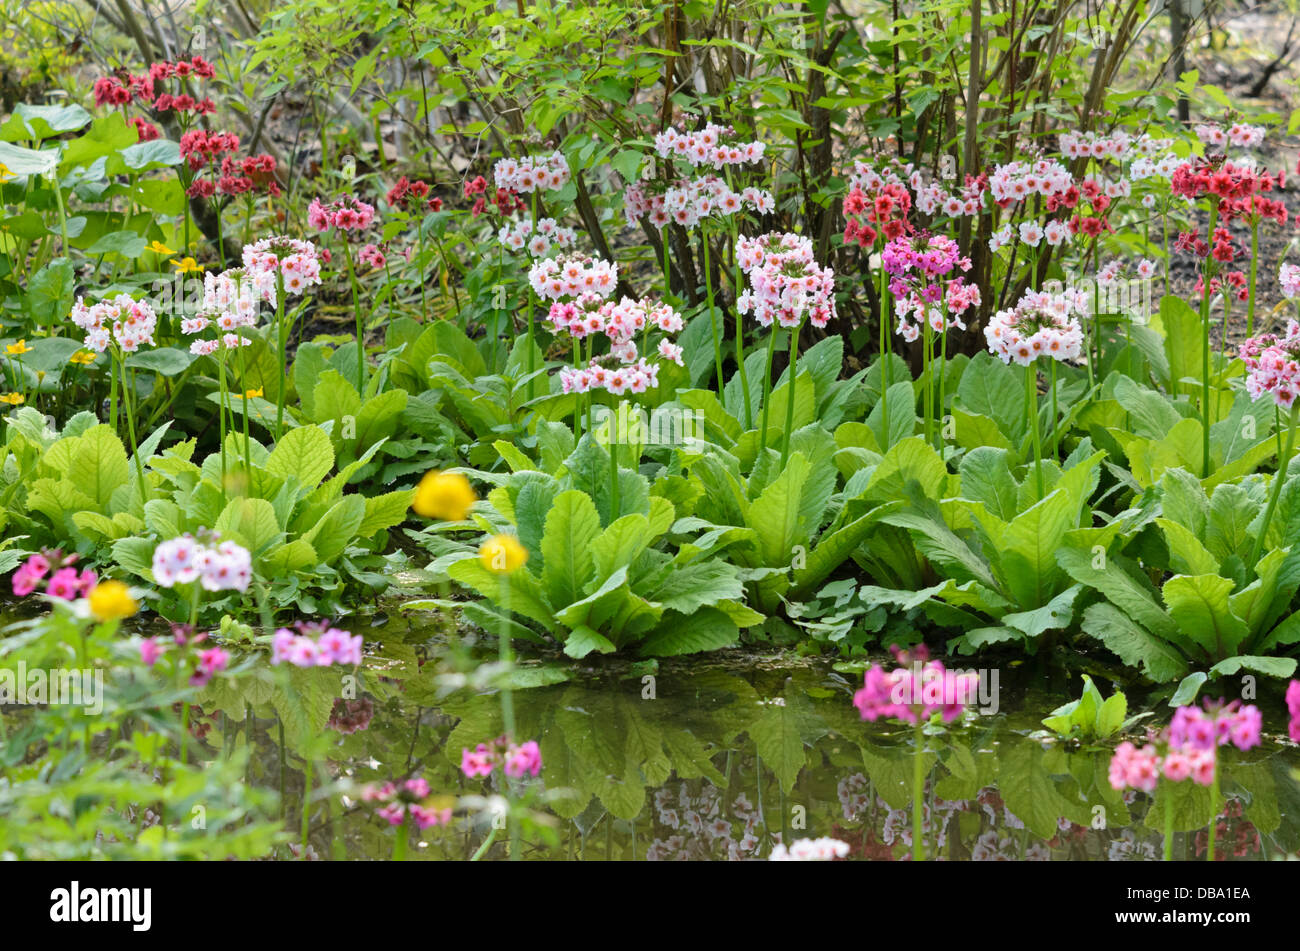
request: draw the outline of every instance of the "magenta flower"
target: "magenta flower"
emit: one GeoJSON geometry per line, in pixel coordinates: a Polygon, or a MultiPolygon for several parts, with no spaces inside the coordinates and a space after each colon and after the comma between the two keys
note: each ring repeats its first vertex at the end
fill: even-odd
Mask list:
{"type": "Polygon", "coordinates": [[[540,750],[536,741],[529,741],[519,746],[512,746],[505,756],[504,770],[507,776],[514,778],[520,778],[526,774],[535,777],[539,775],[542,764],[540,750]]]}
{"type": "Polygon", "coordinates": [[[929,655],[925,645],[919,645],[909,653],[892,647],[899,668],[887,672],[879,665],[874,665],[865,672],[863,688],[855,693],[853,702],[864,720],[874,720],[883,717],[896,719],[911,724],[928,720],[937,711],[945,722],[952,722],[977,698],[979,678],[974,672],[960,673],[948,670],[938,661],[927,662],[929,655]]]}
{"type": "Polygon", "coordinates": [[[463,748],[461,769],[467,777],[488,776],[493,772],[496,762],[495,753],[485,744],[479,744],[474,751],[463,748]]]}
{"type": "Polygon", "coordinates": [[[148,667],[152,667],[164,651],[162,647],[155,638],[145,638],[140,645],[140,653],[142,662],[148,667]]]}
{"type": "Polygon", "coordinates": [[[1294,679],[1289,683],[1286,695],[1286,701],[1290,715],[1289,734],[1293,742],[1300,743],[1300,681],[1294,679]]]}

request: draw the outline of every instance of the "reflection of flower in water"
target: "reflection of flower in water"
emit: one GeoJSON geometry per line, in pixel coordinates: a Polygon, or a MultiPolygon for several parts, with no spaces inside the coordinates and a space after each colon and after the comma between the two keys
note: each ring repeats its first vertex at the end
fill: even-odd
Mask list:
{"type": "MultiPolygon", "coordinates": [[[[1241,801],[1236,799],[1229,799],[1224,810],[1217,819],[1218,825],[1216,836],[1217,840],[1225,844],[1231,844],[1233,855],[1239,858],[1261,850],[1259,833],[1251,822],[1243,817],[1241,801]]],[[[1200,829],[1197,833],[1195,843],[1196,855],[1200,858],[1206,852],[1208,844],[1208,830],[1200,829]]],[[[1226,859],[1227,849],[1225,848],[1216,855],[1216,860],[1220,861],[1226,859]]]]}
{"type": "MultiPolygon", "coordinates": [[[[653,799],[656,821],[676,834],[663,838],[655,838],[647,849],[646,858],[651,861],[716,859],[739,860],[756,858],[760,841],[757,834],[759,813],[745,794],[741,794],[733,801],[731,811],[734,821],[722,816],[722,794],[718,788],[708,783],[703,784],[698,794],[693,794],[687,783],[681,783],[676,796],[668,787],[662,787],[655,792],[653,799]],[[734,837],[737,831],[741,834],[739,840],[734,837]]],[[[776,843],[780,843],[780,834],[769,836],[776,843]]]]}
{"type": "Polygon", "coordinates": [[[1012,861],[1017,858],[1015,842],[1011,838],[999,836],[997,829],[991,829],[979,836],[972,850],[971,857],[972,861],[1012,861]]]}
{"type": "Polygon", "coordinates": [[[1156,857],[1156,851],[1154,845],[1149,842],[1138,842],[1135,831],[1131,827],[1123,829],[1119,836],[1111,842],[1108,851],[1108,860],[1113,861],[1133,860],[1138,861],[1154,861],[1156,857]]]}
{"type": "Polygon", "coordinates": [[[870,798],[867,791],[869,783],[866,777],[861,773],[856,773],[840,780],[837,787],[838,797],[846,820],[852,821],[865,815],[870,804],[870,798]]]}

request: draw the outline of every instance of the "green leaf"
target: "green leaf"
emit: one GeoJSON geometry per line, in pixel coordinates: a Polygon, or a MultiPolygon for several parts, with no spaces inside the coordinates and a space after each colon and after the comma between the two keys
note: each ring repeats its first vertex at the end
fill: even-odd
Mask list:
{"type": "Polygon", "coordinates": [[[1177,575],[1166,582],[1163,589],[1163,597],[1173,618],[1183,634],[1202,648],[1211,660],[1221,660],[1236,653],[1236,649],[1249,633],[1246,623],[1231,612],[1229,597],[1234,588],[1232,580],[1216,575],[1204,574],[1195,576],[1177,575]]]}
{"type": "Polygon", "coordinates": [[[1082,631],[1098,640],[1131,667],[1140,667],[1156,683],[1166,683],[1182,676],[1187,672],[1188,664],[1180,652],[1168,642],[1151,634],[1112,604],[1103,602],[1091,605],[1085,610],[1081,624],[1082,631]]]}
{"type": "Polygon", "coordinates": [[[567,605],[580,600],[593,573],[593,544],[601,533],[599,517],[593,501],[586,493],[576,489],[563,492],[555,496],[547,516],[540,544],[543,563],[543,585],[552,604],[567,605]]]}
{"type": "Polygon", "coordinates": [[[286,480],[296,478],[299,484],[307,488],[315,488],[332,468],[334,461],[334,452],[329,436],[316,425],[308,425],[286,432],[269,455],[265,467],[267,473],[286,480]]]}
{"type": "Polygon", "coordinates": [[[128,481],[129,475],[127,456],[124,445],[108,425],[102,424],[91,428],[74,442],[71,462],[67,473],[68,477],[78,489],[100,505],[106,508],[115,490],[128,481]]]}

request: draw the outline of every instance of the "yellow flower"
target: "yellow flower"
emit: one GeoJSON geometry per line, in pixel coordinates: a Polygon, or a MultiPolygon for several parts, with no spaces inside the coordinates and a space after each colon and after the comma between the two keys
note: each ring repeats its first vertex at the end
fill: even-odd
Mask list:
{"type": "Polygon", "coordinates": [[[263,396],[263,389],[261,388],[247,390],[244,395],[245,399],[260,398],[263,396]]]}
{"type": "Polygon", "coordinates": [[[16,344],[6,345],[6,354],[13,356],[20,356],[26,353],[31,352],[33,348],[27,346],[24,338],[19,340],[16,344]]]}
{"type": "Polygon", "coordinates": [[[198,264],[193,257],[185,257],[179,260],[173,260],[171,263],[176,270],[181,273],[187,273],[202,272],[205,270],[204,266],[198,264]]]}
{"type": "Polygon", "coordinates": [[[500,573],[512,573],[524,565],[528,559],[528,554],[515,535],[503,534],[495,536],[484,543],[480,548],[479,557],[488,570],[500,573]]]}
{"type": "Polygon", "coordinates": [[[15,177],[12,173],[8,166],[1,162],[0,163],[0,182],[7,180],[11,178],[15,177]]]}
{"type": "Polygon", "coordinates": [[[25,403],[25,398],[22,394],[16,393],[10,393],[6,394],[0,394],[0,403],[4,403],[13,406],[18,406],[25,403]]]}
{"type": "Polygon", "coordinates": [[[416,513],[424,517],[452,521],[466,520],[470,508],[478,498],[467,478],[460,474],[446,473],[435,470],[426,474],[418,485],[412,506],[416,513]]]}
{"type": "Polygon", "coordinates": [[[94,362],[96,355],[94,352],[82,349],[73,354],[68,362],[79,365],[88,365],[94,362]]]}
{"type": "Polygon", "coordinates": [[[169,256],[175,254],[176,252],[161,242],[155,240],[146,246],[146,250],[156,254],[169,256]]]}
{"type": "Polygon", "coordinates": [[[120,581],[107,580],[97,584],[89,593],[88,600],[90,611],[97,619],[104,621],[129,617],[135,615],[140,605],[130,594],[126,585],[120,581]]]}

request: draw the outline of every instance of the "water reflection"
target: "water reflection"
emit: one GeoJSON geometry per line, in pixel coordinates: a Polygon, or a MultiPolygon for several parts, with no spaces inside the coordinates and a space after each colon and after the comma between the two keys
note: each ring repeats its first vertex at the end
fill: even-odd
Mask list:
{"type": "MultiPolygon", "coordinates": [[[[510,674],[518,739],[540,742],[542,775],[508,785],[500,769],[483,779],[462,773],[462,751],[503,734],[499,671],[468,632],[428,631],[396,621],[367,632],[367,662],[357,671],[294,668],[283,682],[261,663],[232,680],[213,680],[189,711],[195,756],[207,762],[236,758],[246,785],[278,792],[282,818],[296,840],[305,823],[309,848],[283,844],[273,858],[389,859],[406,837],[408,860],[507,858],[513,838],[523,859],[650,860],[766,860],[777,844],[831,836],[848,844],[850,860],[905,861],[913,854],[911,727],[861,721],[850,700],[859,680],[819,660],[757,655],[696,657],[659,665],[577,666],[562,659],[526,661],[510,674]],[[415,778],[429,785],[425,806],[450,818],[421,829],[392,825],[363,789],[415,778]],[[516,809],[503,824],[508,791],[516,809]]],[[[968,717],[926,735],[921,831],[927,858],[952,861],[1157,860],[1164,850],[1165,809],[1173,809],[1173,858],[1204,859],[1210,813],[1209,791],[1186,783],[1164,798],[1112,790],[1106,777],[1112,746],[1085,747],[1044,741],[1039,720],[1061,700],[1031,674],[1004,670],[998,714],[968,717]]],[[[1268,732],[1262,745],[1245,753],[1225,750],[1217,840],[1227,861],[1295,856],[1300,848],[1300,749],[1268,732]]],[[[1275,729],[1281,697],[1258,701],[1275,729]]],[[[142,806],[140,828],[152,822],[142,806]]]]}

